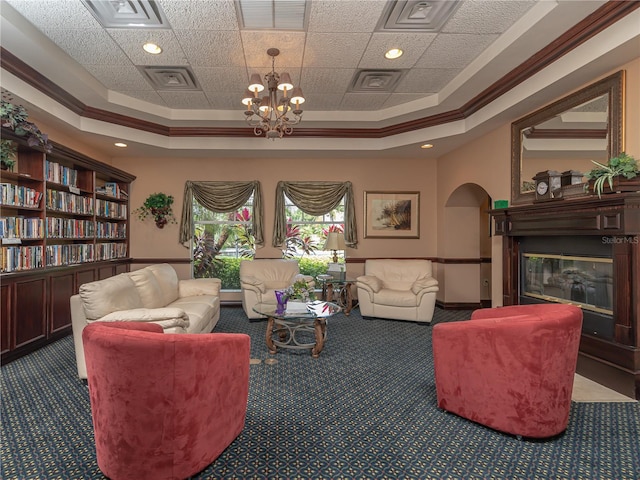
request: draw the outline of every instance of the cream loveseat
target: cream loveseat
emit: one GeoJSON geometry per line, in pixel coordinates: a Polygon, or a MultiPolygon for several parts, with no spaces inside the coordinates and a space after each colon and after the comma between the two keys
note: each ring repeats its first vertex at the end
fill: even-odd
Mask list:
{"type": "Polygon", "coordinates": [[[258,303],[277,304],[275,290],[284,290],[293,284],[297,279],[304,279],[310,287],[314,287],[315,283],[312,276],[299,274],[299,263],[295,260],[273,259],[256,259],[241,261],[239,272],[241,288],[242,305],[246,315],[250,319],[260,319],[265,317],[253,311],[253,307],[258,303]]]}
{"type": "Polygon", "coordinates": [[[431,323],[435,308],[436,294],[439,290],[437,281],[432,275],[432,263],[428,260],[408,260],[376,259],[365,261],[365,275],[358,277],[356,281],[360,311],[363,317],[373,317],[431,323]]]}
{"type": "Polygon", "coordinates": [[[155,323],[161,326],[165,333],[210,333],[220,318],[220,280],[211,278],[179,280],[173,267],[167,264],[158,264],[98,281],[86,283],[80,286],[79,293],[70,298],[74,343],[79,377],[83,379],[87,377],[82,339],[82,332],[86,325],[92,322],[138,321],[155,323]]]}

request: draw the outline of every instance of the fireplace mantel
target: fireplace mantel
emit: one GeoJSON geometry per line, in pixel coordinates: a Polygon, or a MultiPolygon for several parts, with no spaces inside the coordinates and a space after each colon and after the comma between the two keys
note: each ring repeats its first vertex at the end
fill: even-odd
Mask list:
{"type": "Polygon", "coordinates": [[[602,338],[583,329],[578,366],[578,372],[629,396],[640,399],[640,193],[604,194],[601,199],[594,195],[574,198],[560,199],[494,210],[490,212],[495,222],[495,233],[503,236],[503,305],[513,305],[524,303],[520,291],[521,271],[520,256],[524,245],[536,238],[548,239],[548,243],[560,242],[564,254],[570,254],[573,245],[579,255],[583,244],[603,243],[613,260],[613,338],[602,338]]]}

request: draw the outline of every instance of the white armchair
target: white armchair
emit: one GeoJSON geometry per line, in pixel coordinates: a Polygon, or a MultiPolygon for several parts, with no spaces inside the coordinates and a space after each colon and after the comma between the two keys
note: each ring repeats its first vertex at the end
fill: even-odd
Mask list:
{"type": "Polygon", "coordinates": [[[360,310],[363,317],[373,317],[431,323],[435,308],[436,294],[439,290],[437,281],[432,275],[432,263],[428,260],[405,260],[378,259],[365,261],[365,275],[358,277],[356,281],[360,310]]]}
{"type": "Polygon", "coordinates": [[[300,274],[298,262],[294,260],[274,259],[256,259],[241,261],[239,273],[241,289],[242,305],[246,315],[250,319],[260,319],[265,317],[253,311],[253,307],[258,303],[264,303],[277,304],[275,290],[286,289],[299,279],[305,280],[312,287],[316,286],[312,276],[300,274]]]}

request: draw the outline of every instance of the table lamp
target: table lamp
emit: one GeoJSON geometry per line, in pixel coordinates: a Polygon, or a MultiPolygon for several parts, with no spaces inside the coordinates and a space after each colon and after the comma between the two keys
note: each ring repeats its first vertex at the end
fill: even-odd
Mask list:
{"type": "Polygon", "coordinates": [[[339,232],[328,232],[326,241],[323,250],[329,250],[333,251],[333,263],[337,263],[338,259],[337,250],[345,250],[346,246],[343,233],[339,232]]]}

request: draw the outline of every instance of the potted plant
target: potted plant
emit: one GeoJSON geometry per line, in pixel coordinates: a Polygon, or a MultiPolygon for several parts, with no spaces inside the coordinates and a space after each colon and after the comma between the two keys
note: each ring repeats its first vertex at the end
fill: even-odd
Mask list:
{"type": "Polygon", "coordinates": [[[600,197],[604,191],[607,184],[611,192],[628,191],[635,191],[640,190],[640,181],[628,181],[636,178],[639,174],[637,160],[633,157],[623,152],[621,154],[610,159],[606,166],[601,163],[591,160],[598,168],[593,169],[585,173],[586,178],[589,179],[588,188],[594,192],[600,197]]]}
{"type": "Polygon", "coordinates": [[[173,223],[177,223],[172,211],[172,204],[175,202],[173,196],[162,193],[154,193],[149,195],[141,207],[135,210],[135,212],[140,220],[144,220],[149,215],[153,216],[157,227],[162,228],[170,221],[173,223]]]}
{"type": "Polygon", "coordinates": [[[41,146],[47,153],[51,153],[52,147],[48,140],[48,136],[40,131],[40,129],[33,123],[28,121],[28,114],[23,106],[19,105],[15,105],[3,99],[0,104],[0,115],[2,127],[12,130],[16,135],[27,138],[27,143],[30,147],[41,146]]]}
{"type": "Polygon", "coordinates": [[[2,139],[0,142],[0,166],[2,170],[7,170],[12,171],[14,166],[16,162],[14,156],[17,150],[15,144],[10,140],[2,139]]]}

